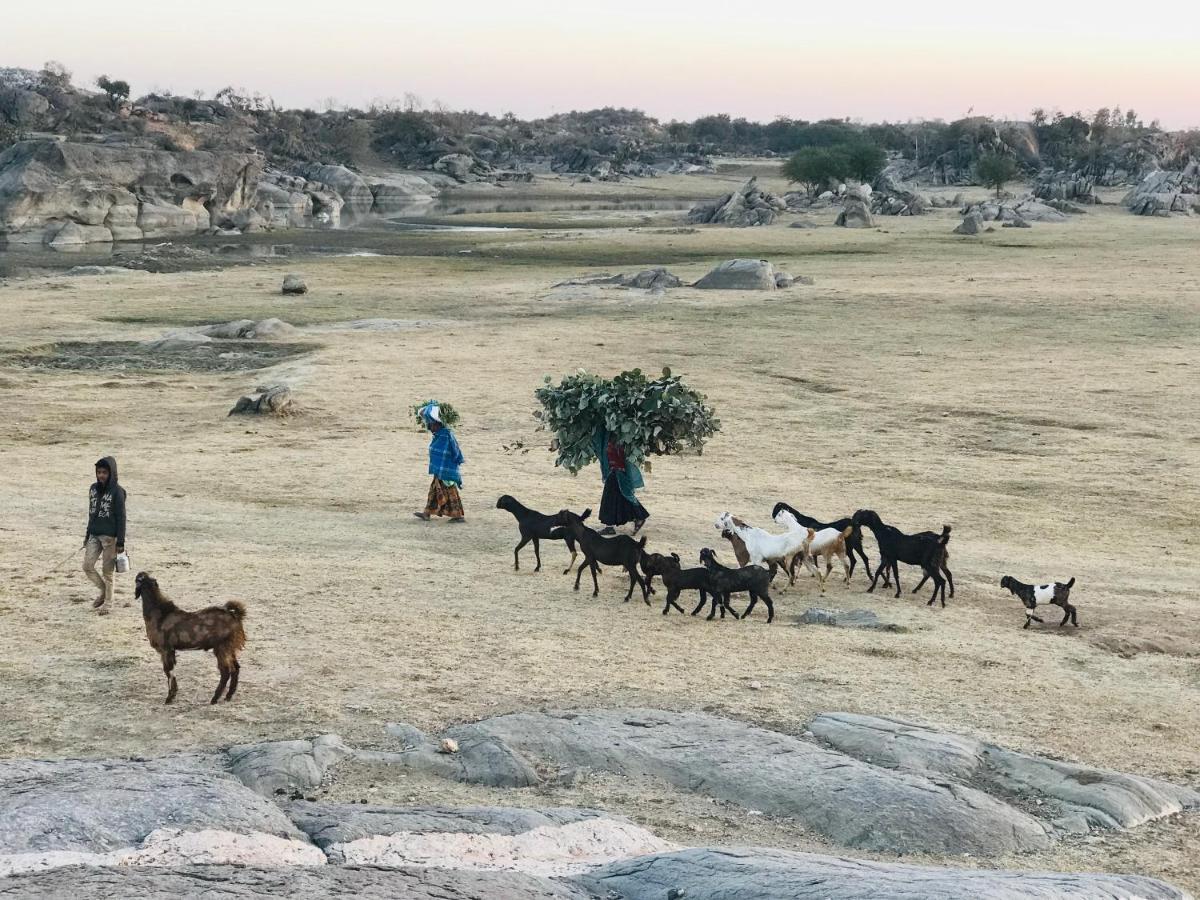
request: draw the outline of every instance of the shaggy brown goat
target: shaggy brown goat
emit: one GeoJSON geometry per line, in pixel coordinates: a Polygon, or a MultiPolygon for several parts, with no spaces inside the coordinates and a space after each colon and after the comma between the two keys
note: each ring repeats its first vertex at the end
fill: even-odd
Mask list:
{"type": "Polygon", "coordinates": [[[227,701],[231,699],[237,688],[240,669],[237,656],[244,646],[246,638],[242,622],[246,613],[244,605],[238,601],[229,601],[221,607],[210,607],[194,612],[181,610],[161,593],[157,581],[146,572],[140,572],[136,577],[135,597],[140,598],[148,640],[161,657],[168,684],[167,705],[175,699],[178,685],[173,672],[176,661],[176,650],[212,650],[216,658],[221,678],[210,703],[216,704],[228,683],[227,701]]]}

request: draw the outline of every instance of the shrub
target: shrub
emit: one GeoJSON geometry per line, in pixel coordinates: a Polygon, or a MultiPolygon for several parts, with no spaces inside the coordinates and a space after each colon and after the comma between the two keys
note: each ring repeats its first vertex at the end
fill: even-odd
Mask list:
{"type": "Polygon", "coordinates": [[[96,84],[108,97],[111,106],[115,109],[119,106],[120,102],[128,99],[130,95],[130,86],[127,81],[110,79],[105,75],[100,75],[96,80],[96,84]]]}
{"type": "Polygon", "coordinates": [[[1018,171],[1017,163],[1012,158],[995,154],[991,154],[980,158],[976,164],[976,173],[979,180],[984,185],[995,189],[997,198],[999,197],[1004,184],[1014,179],[1018,171]]]}

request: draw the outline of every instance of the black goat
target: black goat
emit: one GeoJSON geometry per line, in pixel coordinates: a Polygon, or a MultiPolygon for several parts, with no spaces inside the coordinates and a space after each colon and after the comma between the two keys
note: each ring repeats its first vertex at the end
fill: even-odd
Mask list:
{"type": "Polygon", "coordinates": [[[647,587],[638,570],[647,540],[645,535],[638,541],[627,535],[604,537],[584,524],[582,517],[568,510],[562,510],[560,514],[566,518],[568,531],[579,545],[584,558],[578,569],[574,589],[578,590],[582,573],[585,567],[590,568],[594,585],[593,598],[599,594],[597,575],[600,563],[623,567],[629,575],[630,583],[624,602],[630,601],[635,584],[641,588],[644,601],[649,606],[647,587]]]}
{"type": "MultiPolygon", "coordinates": [[[[547,515],[528,508],[507,493],[498,499],[496,507],[510,512],[516,518],[521,538],[514,550],[514,570],[519,571],[519,551],[527,544],[532,542],[537,563],[534,572],[540,571],[541,565],[539,540],[564,540],[571,554],[571,561],[563,574],[568,574],[575,563],[577,555],[575,540],[566,527],[567,521],[563,511],[552,515],[547,515]]],[[[578,518],[585,520],[592,514],[589,507],[578,518]]]]}
{"type": "MultiPolygon", "coordinates": [[[[825,523],[803,514],[785,502],[777,502],[772,511],[772,521],[783,510],[789,511],[801,526],[810,527],[817,531],[832,527],[841,533],[848,527],[853,527],[853,531],[845,542],[850,564],[851,577],[856,566],[855,552],[861,559],[869,579],[873,577],[868,558],[863,547],[861,529],[848,517],[825,523]]],[[[794,583],[795,567],[801,560],[799,555],[792,560],[790,575],[794,583]]],[[[889,587],[888,573],[884,572],[884,585],[889,587]]]]}
{"type": "Polygon", "coordinates": [[[1073,576],[1068,582],[1037,585],[1026,584],[1008,576],[1001,578],[1000,586],[1008,590],[1021,600],[1026,609],[1026,619],[1023,629],[1029,628],[1031,621],[1043,622],[1043,620],[1032,612],[1039,602],[1058,606],[1065,611],[1059,627],[1071,622],[1073,626],[1078,627],[1076,607],[1069,602],[1070,591],[1076,581],[1073,576]]]}
{"type": "Polygon", "coordinates": [[[773,604],[769,593],[770,583],[770,572],[761,566],[747,566],[736,569],[726,567],[717,562],[714,550],[705,547],[700,554],[700,560],[713,576],[713,585],[720,593],[719,601],[723,606],[727,604],[730,593],[749,592],[750,602],[741,615],[742,620],[747,618],[760,598],[768,610],[768,625],[773,621],[773,604]]]}
{"type": "Polygon", "coordinates": [[[925,574],[914,592],[930,577],[934,582],[934,591],[927,605],[932,605],[941,593],[941,606],[945,606],[946,581],[949,580],[953,597],[953,581],[947,566],[948,556],[946,545],[950,536],[950,526],[944,525],[940,536],[930,531],[908,536],[893,526],[883,523],[877,513],[868,509],[856,511],[852,519],[853,524],[871,528],[880,550],[880,561],[867,592],[872,592],[881,573],[890,568],[895,582],[896,590],[895,597],[899,598],[901,591],[898,569],[898,562],[920,566],[925,574]]]}
{"type": "Polygon", "coordinates": [[[707,618],[711,622],[719,607],[722,619],[728,613],[737,619],[738,615],[728,604],[728,597],[720,594],[712,573],[705,567],[682,569],[680,556],[675,552],[668,556],[660,554],[644,554],[642,564],[649,577],[651,572],[660,576],[667,591],[662,614],[667,615],[672,606],[683,614],[683,609],[676,601],[683,590],[698,590],[699,602],[690,615],[697,615],[712,595],[712,608],[707,618]]]}

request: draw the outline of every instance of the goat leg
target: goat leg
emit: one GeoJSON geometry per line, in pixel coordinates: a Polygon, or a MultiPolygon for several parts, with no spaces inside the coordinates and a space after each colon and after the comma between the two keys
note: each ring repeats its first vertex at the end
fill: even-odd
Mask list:
{"type": "Polygon", "coordinates": [[[597,597],[599,592],[598,587],[598,578],[597,567],[594,557],[590,562],[591,575],[592,575],[594,586],[593,598],[597,597]]]}
{"type": "Polygon", "coordinates": [[[240,664],[235,657],[232,661],[231,668],[231,677],[228,691],[225,697],[226,702],[231,700],[238,686],[240,670],[240,664]]]}
{"type": "Polygon", "coordinates": [[[901,594],[901,588],[899,576],[898,563],[894,558],[891,562],[891,569],[894,576],[895,586],[895,593],[894,598],[900,598],[901,594]]]}
{"type": "Polygon", "coordinates": [[[514,571],[519,571],[519,552],[529,541],[531,539],[523,535],[520,541],[516,546],[514,550],[514,571]]]}
{"type": "Polygon", "coordinates": [[[168,681],[168,693],[165,701],[166,705],[172,703],[177,693],[177,682],[173,672],[176,661],[175,650],[165,650],[160,652],[164,673],[168,681]]]}
{"type": "Polygon", "coordinates": [[[942,572],[949,583],[949,594],[952,599],[954,596],[954,587],[952,574],[943,561],[940,567],[942,572]]]}
{"type": "MultiPolygon", "coordinates": [[[[699,602],[690,615],[695,617],[703,608],[709,599],[706,591],[701,589],[699,592],[699,602]]],[[[714,595],[714,607],[715,605],[715,601],[716,595],[714,595]]]]}
{"type": "Polygon", "coordinates": [[[574,566],[577,558],[577,552],[574,539],[571,536],[567,535],[564,539],[571,554],[571,559],[568,567],[564,570],[563,574],[569,574],[571,570],[574,566]]]}
{"type": "Polygon", "coordinates": [[[538,572],[541,570],[542,564],[540,556],[540,545],[539,540],[535,535],[532,539],[536,562],[534,572],[538,572]]]}
{"type": "Polygon", "coordinates": [[[219,683],[210,703],[215,704],[219,701],[227,686],[230,676],[230,672],[224,661],[218,656],[218,666],[220,674],[220,678],[219,683]]]}

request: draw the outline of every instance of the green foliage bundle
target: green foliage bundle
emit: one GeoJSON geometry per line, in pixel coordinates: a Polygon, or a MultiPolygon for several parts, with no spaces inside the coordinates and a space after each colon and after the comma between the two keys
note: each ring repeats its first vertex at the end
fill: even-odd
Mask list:
{"type": "Polygon", "coordinates": [[[459,422],[460,416],[451,404],[428,400],[414,405],[410,408],[415,421],[422,430],[428,430],[422,412],[424,408],[433,403],[437,403],[439,407],[439,419],[445,425],[452,428],[459,422]]]}
{"type": "Polygon", "coordinates": [[[667,368],[658,379],[648,379],[639,368],[608,379],[582,371],[566,377],[556,386],[548,375],[545,385],[534,392],[542,408],[534,413],[545,429],[555,433],[556,464],[576,473],[596,458],[592,440],[596,428],[601,425],[618,439],[624,448],[629,462],[640,465],[649,455],[678,455],[687,447],[700,453],[706,440],[719,431],[720,423],[704,396],[689,387],[667,368]]]}

